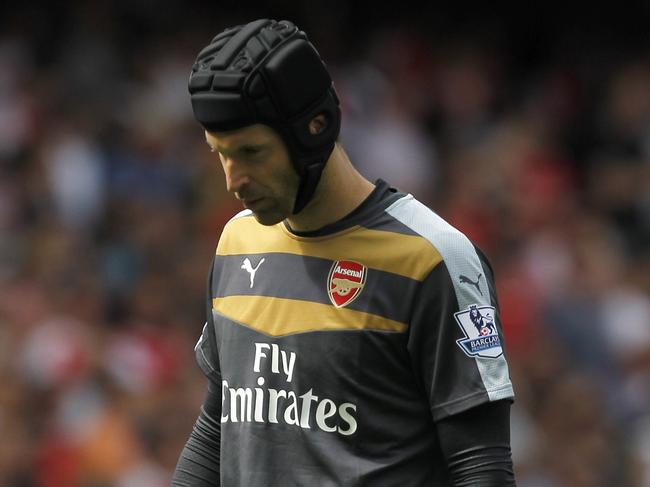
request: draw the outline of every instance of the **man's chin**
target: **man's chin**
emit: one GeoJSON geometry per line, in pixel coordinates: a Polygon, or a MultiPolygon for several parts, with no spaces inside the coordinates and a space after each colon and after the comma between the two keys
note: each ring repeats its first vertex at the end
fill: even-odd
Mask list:
{"type": "Polygon", "coordinates": [[[287,217],[277,212],[257,212],[253,211],[252,213],[257,222],[263,225],[267,226],[271,226],[276,224],[284,220],[287,217]]]}

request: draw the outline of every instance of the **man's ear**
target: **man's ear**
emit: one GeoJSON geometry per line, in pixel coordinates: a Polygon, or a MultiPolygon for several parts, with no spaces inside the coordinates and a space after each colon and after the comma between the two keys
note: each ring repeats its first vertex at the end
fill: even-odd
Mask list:
{"type": "Polygon", "coordinates": [[[313,118],[309,123],[309,131],[311,135],[315,135],[319,134],[328,127],[328,120],[325,114],[321,113],[313,118]]]}

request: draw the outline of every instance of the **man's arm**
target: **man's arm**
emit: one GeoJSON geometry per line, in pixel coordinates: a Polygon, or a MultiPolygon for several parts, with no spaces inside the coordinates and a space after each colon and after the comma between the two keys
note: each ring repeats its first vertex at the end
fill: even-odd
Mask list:
{"type": "Polygon", "coordinates": [[[412,317],[408,347],[420,385],[430,404],[437,437],[445,458],[452,486],[515,486],[510,450],[509,417],[510,405],[513,395],[505,354],[502,330],[492,270],[484,255],[463,236],[453,231],[433,239],[444,260],[433,268],[422,284],[412,317]]]}
{"type": "Polygon", "coordinates": [[[510,400],[501,400],[490,403],[485,403],[458,414],[447,417],[437,422],[436,427],[442,450],[447,461],[452,487],[511,487],[515,485],[510,445],[510,427],[509,423],[510,407],[510,400]]]}
{"type": "Polygon", "coordinates": [[[214,259],[210,266],[210,271],[208,275],[206,291],[206,322],[200,338],[195,347],[195,354],[197,363],[208,379],[207,393],[198,418],[194,426],[190,436],[179,458],[172,480],[172,487],[211,487],[220,485],[220,443],[221,431],[220,427],[221,409],[221,375],[219,365],[215,332],[212,313],[212,284],[214,269],[214,259]]]}
{"type": "Polygon", "coordinates": [[[172,487],[215,487],[220,485],[220,427],[221,405],[221,392],[219,386],[211,381],[209,381],[207,394],[199,416],[195,424],[192,432],[179,458],[172,480],[172,487]]]}

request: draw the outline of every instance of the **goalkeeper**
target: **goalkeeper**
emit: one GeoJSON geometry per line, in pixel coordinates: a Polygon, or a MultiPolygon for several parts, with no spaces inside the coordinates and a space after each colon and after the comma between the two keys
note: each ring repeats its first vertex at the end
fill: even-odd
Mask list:
{"type": "Polygon", "coordinates": [[[325,64],[304,33],[290,22],[263,19],[225,30],[200,51],[190,73],[189,88],[194,114],[225,176],[227,188],[245,207],[224,227],[211,264],[207,286],[207,321],[195,349],[197,361],[209,381],[205,402],[176,467],[173,486],[267,487],[272,486],[515,486],[510,449],[509,407],[514,396],[506,358],[492,270],[483,253],[466,237],[425,205],[381,180],[369,182],[355,170],[338,138],[341,119],[338,97],[325,64]]]}

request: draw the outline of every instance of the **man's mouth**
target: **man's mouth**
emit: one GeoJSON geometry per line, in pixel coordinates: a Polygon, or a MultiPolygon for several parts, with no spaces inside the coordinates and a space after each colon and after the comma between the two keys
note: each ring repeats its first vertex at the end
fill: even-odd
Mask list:
{"type": "Polygon", "coordinates": [[[244,206],[248,209],[253,209],[253,207],[257,205],[265,198],[262,197],[258,197],[260,198],[247,198],[242,200],[244,206]]]}

